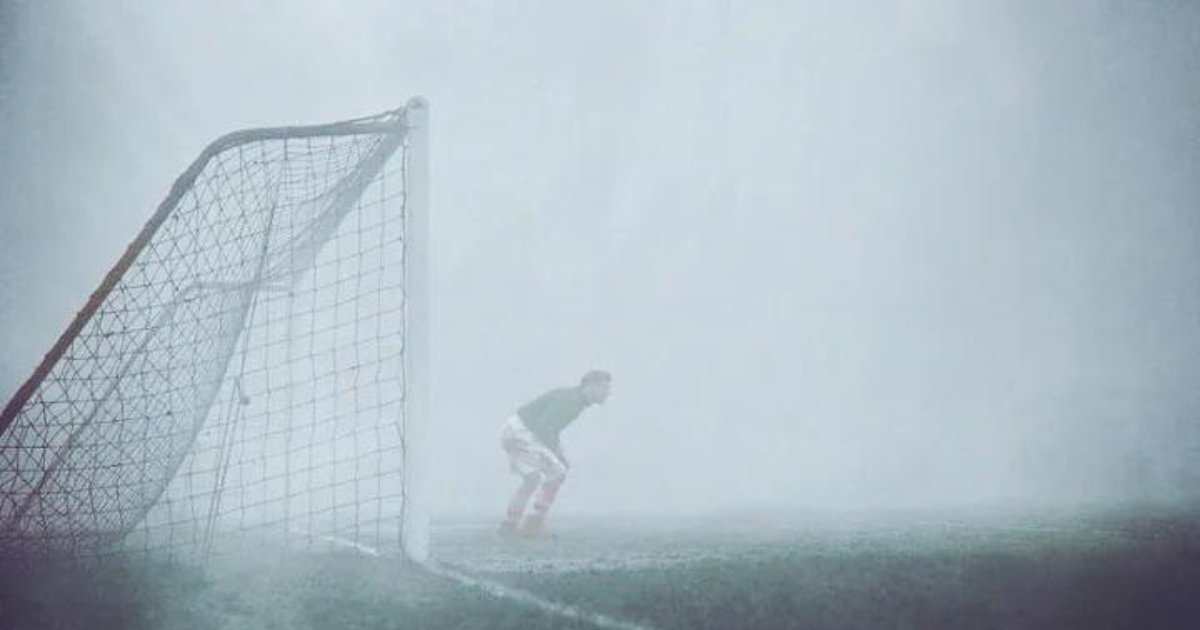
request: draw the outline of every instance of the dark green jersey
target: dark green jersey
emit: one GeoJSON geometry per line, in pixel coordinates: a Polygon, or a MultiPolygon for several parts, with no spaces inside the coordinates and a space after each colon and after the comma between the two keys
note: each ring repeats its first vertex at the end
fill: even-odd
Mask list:
{"type": "Polygon", "coordinates": [[[589,405],[581,388],[576,386],[554,389],[521,407],[517,412],[522,421],[537,438],[552,449],[559,448],[559,433],[576,418],[589,405]]]}

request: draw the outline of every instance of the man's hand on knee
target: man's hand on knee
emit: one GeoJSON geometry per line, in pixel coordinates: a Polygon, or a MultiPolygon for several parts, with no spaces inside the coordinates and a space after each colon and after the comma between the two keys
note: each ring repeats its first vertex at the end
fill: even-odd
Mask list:
{"type": "Polygon", "coordinates": [[[543,481],[544,477],[543,473],[539,472],[532,472],[523,476],[523,485],[528,486],[535,486],[539,484],[543,481]]]}

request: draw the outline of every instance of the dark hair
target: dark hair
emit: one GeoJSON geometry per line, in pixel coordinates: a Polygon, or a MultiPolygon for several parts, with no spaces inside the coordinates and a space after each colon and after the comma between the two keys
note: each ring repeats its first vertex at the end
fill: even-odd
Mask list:
{"type": "Polygon", "coordinates": [[[602,370],[591,370],[585,374],[581,379],[581,384],[586,385],[594,383],[606,383],[610,382],[612,378],[610,373],[602,370]]]}

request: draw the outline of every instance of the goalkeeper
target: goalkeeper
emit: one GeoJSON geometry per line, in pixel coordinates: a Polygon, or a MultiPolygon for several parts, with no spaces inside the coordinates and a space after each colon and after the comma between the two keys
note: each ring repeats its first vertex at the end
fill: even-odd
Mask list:
{"type": "Polygon", "coordinates": [[[509,416],[502,427],[501,444],[508,457],[510,471],[522,477],[522,481],[508,504],[506,516],[500,529],[502,535],[519,534],[530,537],[538,537],[543,533],[545,517],[566,477],[569,465],[561,446],[559,436],[561,431],[575,420],[583,410],[594,404],[602,404],[610,394],[611,374],[594,369],[583,376],[579,385],[554,389],[519,408],[515,414],[509,416]],[[531,498],[532,504],[526,512],[531,498]]]}

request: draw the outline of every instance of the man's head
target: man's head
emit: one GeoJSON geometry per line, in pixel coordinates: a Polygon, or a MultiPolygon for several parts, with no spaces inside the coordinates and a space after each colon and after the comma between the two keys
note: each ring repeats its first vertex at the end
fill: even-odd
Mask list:
{"type": "Polygon", "coordinates": [[[600,370],[592,370],[585,374],[581,380],[580,387],[583,392],[586,399],[589,404],[603,404],[609,395],[612,377],[610,373],[600,370]]]}

